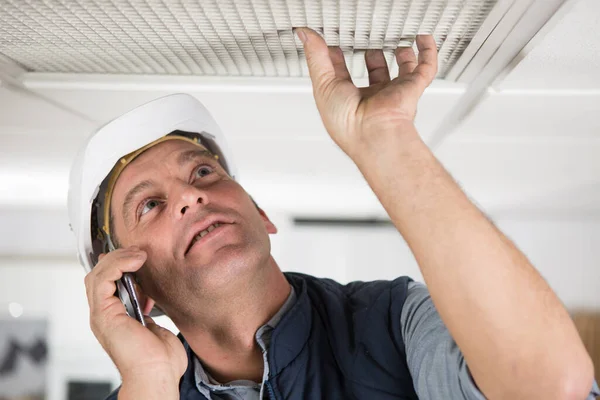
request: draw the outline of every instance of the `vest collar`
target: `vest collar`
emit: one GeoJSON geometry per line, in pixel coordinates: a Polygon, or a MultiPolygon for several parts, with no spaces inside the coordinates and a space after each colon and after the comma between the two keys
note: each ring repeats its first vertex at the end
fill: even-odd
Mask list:
{"type": "MultiPolygon", "coordinates": [[[[285,314],[273,330],[268,352],[269,372],[269,378],[276,376],[299,355],[309,338],[312,326],[312,309],[305,280],[300,274],[292,273],[284,273],[288,281],[294,288],[298,300],[285,314]]],[[[195,383],[194,366],[193,362],[195,355],[180,332],[177,337],[182,341],[188,357],[188,366],[180,382],[180,391],[182,395],[194,392],[199,393],[195,383]]]]}
{"type": "Polygon", "coordinates": [[[288,311],[279,322],[273,331],[268,353],[269,368],[269,378],[277,375],[289,364],[296,358],[304,347],[310,335],[312,324],[312,309],[309,297],[307,291],[307,286],[303,277],[298,274],[285,273],[286,278],[294,288],[297,296],[297,301],[288,311]]]}

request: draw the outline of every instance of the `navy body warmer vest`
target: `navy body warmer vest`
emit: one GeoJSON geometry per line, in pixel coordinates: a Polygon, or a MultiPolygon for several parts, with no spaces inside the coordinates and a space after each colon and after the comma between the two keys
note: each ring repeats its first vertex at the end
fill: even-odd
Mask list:
{"type": "MultiPolygon", "coordinates": [[[[401,313],[407,294],[408,276],[389,281],[354,282],[344,286],[334,281],[296,273],[285,273],[286,277],[298,295],[297,301],[276,326],[273,332],[268,355],[270,369],[265,391],[270,399],[370,399],[418,399],[408,369],[401,327],[401,313]]],[[[206,400],[196,387],[193,368],[193,354],[183,337],[179,335],[188,353],[188,367],[180,382],[180,398],[188,400],[206,400]]]]}

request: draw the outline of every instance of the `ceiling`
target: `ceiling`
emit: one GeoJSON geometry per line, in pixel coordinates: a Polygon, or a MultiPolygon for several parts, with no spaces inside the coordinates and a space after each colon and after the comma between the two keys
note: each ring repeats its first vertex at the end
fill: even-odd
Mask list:
{"type": "MultiPolygon", "coordinates": [[[[18,2],[6,0],[0,2],[0,52],[29,72],[59,72],[74,73],[218,76],[264,76],[295,77],[308,75],[301,42],[294,36],[293,27],[309,26],[321,33],[330,45],[341,46],[351,73],[358,77],[365,74],[363,58],[365,48],[382,48],[390,64],[397,46],[411,46],[417,33],[435,34],[439,52],[439,77],[443,78],[469,44],[496,3],[507,3],[508,9],[512,0],[372,0],[350,1],[292,0],[284,2],[270,2],[262,0],[185,0],[177,2],[135,1],[108,1],[80,0],[76,2],[49,0],[42,2],[18,2]]],[[[537,0],[521,0],[525,5],[537,0]]]]}
{"type": "MultiPolygon", "coordinates": [[[[24,224],[40,221],[53,225],[66,223],[65,212],[68,172],[72,158],[85,137],[97,126],[141,103],[172,92],[188,92],[199,98],[212,113],[228,137],[239,167],[242,183],[265,209],[301,216],[384,216],[383,211],[353,164],[332,142],[323,128],[312,97],[308,78],[260,78],[242,77],[225,80],[218,77],[97,75],[36,73],[28,72],[20,77],[26,91],[7,84],[0,87],[0,218],[17,218],[24,224]]],[[[435,152],[473,199],[492,215],[504,213],[577,213],[599,215],[600,208],[600,92],[600,3],[596,0],[572,1],[564,14],[508,73],[489,87],[487,94],[454,130],[447,132],[435,152]]],[[[428,89],[420,102],[416,123],[425,140],[454,112],[470,89],[469,84],[438,80],[428,89]]]]}

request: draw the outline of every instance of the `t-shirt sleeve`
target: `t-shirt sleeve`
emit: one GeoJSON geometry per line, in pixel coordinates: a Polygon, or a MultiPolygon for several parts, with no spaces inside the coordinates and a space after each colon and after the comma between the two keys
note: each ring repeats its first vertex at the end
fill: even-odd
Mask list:
{"type": "MultiPolygon", "coordinates": [[[[433,304],[426,286],[416,282],[410,282],[408,286],[408,293],[401,314],[402,337],[405,344],[408,367],[412,377],[415,390],[420,399],[438,399],[442,398],[478,400],[485,399],[484,395],[480,392],[471,375],[463,355],[446,328],[433,304]]],[[[587,400],[593,400],[600,395],[600,387],[594,382],[587,400]]]]}
{"type": "Polygon", "coordinates": [[[597,398],[597,397],[600,398],[600,386],[599,386],[597,381],[596,380],[593,384],[591,392],[587,400],[593,400],[597,398]]]}
{"type": "Polygon", "coordinates": [[[116,389],[111,393],[107,396],[105,400],[117,400],[118,398],[118,393],[120,389],[120,387],[116,389]]]}
{"type": "Polygon", "coordinates": [[[446,398],[457,399],[481,400],[486,398],[479,390],[472,377],[460,350],[442,321],[433,303],[425,285],[415,282],[410,282],[406,299],[401,314],[402,336],[405,346],[408,367],[411,374],[415,391],[421,400],[446,398]]]}

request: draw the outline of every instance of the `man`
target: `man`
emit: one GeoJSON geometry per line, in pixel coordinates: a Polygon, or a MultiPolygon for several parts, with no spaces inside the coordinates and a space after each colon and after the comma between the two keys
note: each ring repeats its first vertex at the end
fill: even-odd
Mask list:
{"type": "MultiPolygon", "coordinates": [[[[399,76],[391,81],[382,51],[368,51],[366,57],[370,87],[357,89],[352,83],[340,49],[330,49],[316,32],[303,28],[295,31],[304,44],[317,107],[331,139],[354,161],[413,251],[429,289],[404,277],[391,281],[357,282],[347,285],[299,274],[283,274],[271,256],[268,235],[276,233],[276,227],[235,180],[231,161],[217,139],[207,143],[192,134],[203,129],[171,129],[156,140],[139,142],[109,171],[92,172],[74,167],[70,199],[76,233],[84,242],[79,248],[84,266],[98,263],[85,278],[92,330],[121,373],[123,384],[110,398],[128,399],[295,399],[316,398],[347,399],[439,398],[583,399],[593,395],[593,366],[563,305],[521,252],[489,222],[460,189],[421,140],[413,124],[418,99],[436,75],[437,49],[432,36],[417,36],[418,62],[411,48],[396,50],[399,76]],[[147,329],[129,316],[115,294],[115,280],[135,271],[145,316],[155,307],[169,316],[181,332],[179,339],[146,317],[147,329]],[[88,203],[77,198],[78,182],[82,182],[88,203]],[[95,259],[109,241],[118,248],[95,259]],[[101,186],[84,183],[92,177],[103,179],[101,186]],[[90,215],[88,193],[94,201],[90,215]]],[[[155,129],[159,121],[140,128],[135,111],[110,124],[123,135],[155,129]]],[[[81,157],[101,157],[90,149],[101,139],[100,131],[91,139],[81,157]]],[[[214,137],[216,129],[209,123],[208,132],[214,137]]],[[[170,113],[169,105],[157,112],[170,113]]]]}

